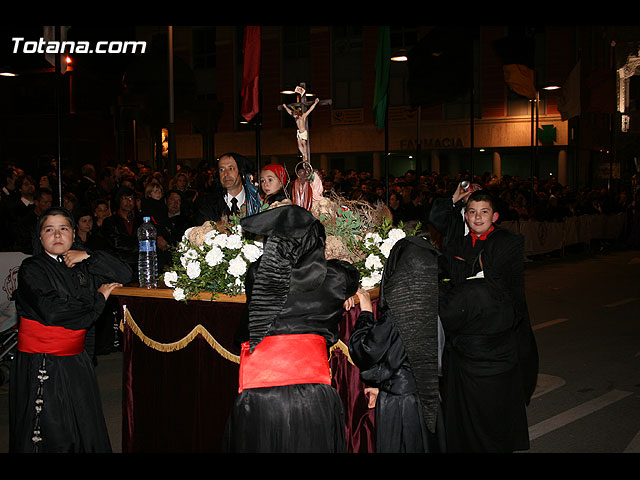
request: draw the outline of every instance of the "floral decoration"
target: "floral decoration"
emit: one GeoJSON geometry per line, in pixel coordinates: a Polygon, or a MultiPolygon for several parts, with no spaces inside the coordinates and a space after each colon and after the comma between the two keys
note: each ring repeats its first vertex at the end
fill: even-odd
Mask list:
{"type": "Polygon", "coordinates": [[[373,230],[366,233],[358,242],[358,247],[362,252],[364,259],[354,263],[360,274],[360,283],[363,288],[370,289],[379,286],[381,281],[384,265],[393,247],[400,239],[404,238],[408,235],[416,235],[420,228],[419,224],[410,232],[405,231],[403,223],[400,223],[394,227],[388,218],[384,217],[381,224],[376,226],[373,230]]]}
{"type": "Polygon", "coordinates": [[[222,228],[212,222],[206,222],[201,226],[188,228],[173,253],[173,265],[169,271],[165,272],[163,278],[165,285],[173,289],[173,296],[176,300],[185,301],[203,292],[208,292],[215,298],[219,293],[232,296],[244,293],[245,277],[248,267],[262,255],[263,245],[260,237],[253,237],[244,232],[236,218],[232,217],[229,226],[222,228]]]}
{"type": "MultiPolygon", "coordinates": [[[[188,228],[173,253],[173,267],[163,275],[164,284],[173,289],[173,297],[181,302],[207,291],[214,299],[219,293],[231,296],[245,293],[245,276],[250,264],[259,259],[263,252],[263,237],[254,237],[241,229],[238,217],[231,216],[228,224],[217,224],[207,221],[201,226],[188,228]]],[[[324,224],[327,237],[326,258],[336,258],[348,261],[356,267],[360,274],[360,283],[363,288],[370,289],[379,286],[385,262],[397,241],[408,235],[416,235],[420,229],[419,223],[409,232],[402,223],[394,227],[387,216],[374,214],[370,211],[364,211],[353,205],[344,204],[316,216],[324,224]]]]}

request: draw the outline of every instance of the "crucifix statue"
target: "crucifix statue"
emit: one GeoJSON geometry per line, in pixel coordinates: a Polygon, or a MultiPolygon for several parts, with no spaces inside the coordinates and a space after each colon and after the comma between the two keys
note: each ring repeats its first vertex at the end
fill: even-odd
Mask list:
{"type": "Polygon", "coordinates": [[[305,83],[302,83],[296,87],[295,91],[299,96],[299,101],[288,105],[284,104],[279,109],[284,108],[295,120],[297,127],[297,139],[298,147],[302,155],[302,159],[303,163],[309,163],[310,154],[309,147],[309,140],[308,117],[309,115],[317,105],[330,105],[332,100],[326,100],[320,101],[317,97],[315,101],[308,101],[305,87],[305,83]]]}
{"type": "Polygon", "coordinates": [[[319,180],[315,178],[314,172],[310,162],[308,117],[317,105],[331,105],[331,100],[320,101],[317,97],[314,102],[307,100],[306,85],[302,83],[294,90],[299,96],[298,102],[290,104],[284,104],[278,107],[280,109],[284,108],[295,120],[297,127],[297,144],[302,156],[302,160],[296,167],[296,173],[297,179],[294,185],[294,203],[309,209],[312,201],[312,186],[314,182],[317,184],[319,180]]]}

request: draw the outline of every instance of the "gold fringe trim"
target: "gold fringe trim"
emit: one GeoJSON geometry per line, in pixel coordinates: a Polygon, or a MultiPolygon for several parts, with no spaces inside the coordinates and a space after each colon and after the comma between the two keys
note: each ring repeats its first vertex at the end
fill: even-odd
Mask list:
{"type": "MultiPolygon", "coordinates": [[[[135,335],[147,346],[155,350],[163,352],[172,352],[180,350],[184,348],[200,334],[213,349],[225,359],[240,364],[240,357],[226,350],[203,326],[199,324],[192,329],[190,333],[180,340],[170,343],[161,343],[151,339],[144,334],[132,317],[128,309],[124,308],[124,317],[120,323],[120,330],[124,332],[124,324],[126,323],[135,335]]],[[[336,349],[341,352],[346,356],[349,363],[353,364],[346,344],[341,339],[330,348],[330,357],[336,349]]]]}
{"type": "Polygon", "coordinates": [[[127,308],[124,312],[124,317],[120,324],[120,330],[124,332],[124,322],[128,325],[136,336],[146,345],[155,350],[163,352],[173,352],[184,348],[200,334],[210,345],[213,349],[225,359],[239,364],[240,360],[239,356],[232,353],[227,350],[200,324],[194,327],[183,339],[170,343],[161,343],[153,340],[146,336],[135,322],[127,308]]]}

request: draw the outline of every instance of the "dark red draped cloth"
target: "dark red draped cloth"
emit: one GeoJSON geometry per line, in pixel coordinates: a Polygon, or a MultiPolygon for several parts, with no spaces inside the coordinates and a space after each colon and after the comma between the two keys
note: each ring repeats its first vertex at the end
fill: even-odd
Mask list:
{"type": "MultiPolygon", "coordinates": [[[[338,391],[344,406],[347,449],[348,453],[375,453],[375,434],[374,430],[375,410],[367,407],[368,402],[364,394],[364,385],[360,378],[360,370],[351,363],[345,355],[335,349],[330,360],[330,364],[332,375],[332,384],[338,391]]],[[[340,338],[346,348],[350,336],[360,312],[360,307],[358,305],[344,313],[340,325],[340,338]]],[[[377,311],[378,299],[372,299],[374,314],[377,318],[377,311]]]]}
{"type": "MultiPolygon", "coordinates": [[[[219,452],[228,415],[237,394],[239,365],[220,355],[200,334],[183,349],[170,352],[159,351],[145,344],[126,323],[123,333],[124,366],[123,371],[123,408],[122,453],[169,452],[219,452]]],[[[204,327],[223,348],[235,355],[240,355],[240,347],[234,343],[234,336],[245,307],[244,303],[231,303],[200,301],[190,301],[186,304],[170,299],[124,296],[119,296],[120,306],[125,306],[144,336],[158,343],[167,344],[182,340],[198,325],[204,327]]],[[[358,370],[341,351],[335,349],[330,362],[333,386],[338,390],[344,405],[346,425],[347,451],[351,453],[374,452],[374,410],[368,408],[358,370]]],[[[340,335],[345,347],[360,310],[358,305],[344,314],[340,326],[340,335]]],[[[374,310],[378,305],[374,299],[374,310]]]]}

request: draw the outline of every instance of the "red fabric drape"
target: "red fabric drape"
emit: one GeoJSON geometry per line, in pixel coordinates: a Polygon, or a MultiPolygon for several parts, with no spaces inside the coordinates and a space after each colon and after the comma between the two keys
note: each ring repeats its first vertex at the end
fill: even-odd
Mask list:
{"type": "Polygon", "coordinates": [[[258,26],[246,26],[245,29],[243,51],[244,55],[243,74],[243,79],[241,89],[242,102],[241,111],[241,115],[249,122],[259,111],[259,83],[261,48],[261,28],[258,26]]]}
{"type": "MultiPolygon", "coordinates": [[[[219,452],[226,421],[238,389],[238,364],[223,358],[199,335],[187,347],[171,352],[161,352],[146,345],[125,325],[123,336],[124,362],[122,452],[219,452]]],[[[137,297],[120,297],[120,305],[126,305],[133,319],[146,337],[161,343],[171,343],[181,340],[199,323],[226,349],[237,356],[241,351],[234,345],[234,335],[245,304],[193,301],[186,304],[174,300],[137,297]]]]}

